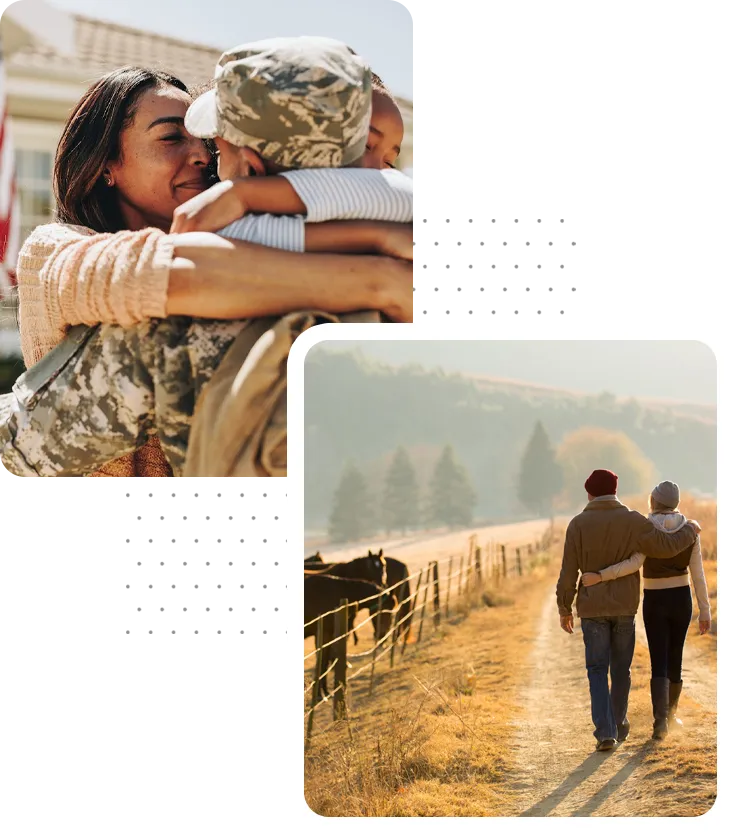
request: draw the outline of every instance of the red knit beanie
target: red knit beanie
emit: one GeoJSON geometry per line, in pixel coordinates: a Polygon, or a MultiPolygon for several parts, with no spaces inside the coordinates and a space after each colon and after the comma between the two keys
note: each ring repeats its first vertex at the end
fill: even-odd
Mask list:
{"type": "Polygon", "coordinates": [[[615,494],[617,490],[618,478],[616,474],[608,470],[601,469],[594,470],[585,483],[585,488],[590,495],[596,497],[615,494]]]}

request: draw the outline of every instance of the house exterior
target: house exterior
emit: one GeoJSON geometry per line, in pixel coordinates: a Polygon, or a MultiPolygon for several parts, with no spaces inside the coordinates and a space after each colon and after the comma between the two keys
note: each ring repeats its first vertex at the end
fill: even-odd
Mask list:
{"type": "MultiPolygon", "coordinates": [[[[191,89],[209,80],[222,50],[195,44],[75,14],[66,14],[71,36],[71,47],[69,55],[30,36],[27,42],[13,52],[11,40],[3,37],[6,29],[5,20],[14,10],[12,5],[5,14],[0,25],[0,34],[5,44],[5,64],[8,108],[16,153],[18,186],[21,200],[21,239],[36,225],[47,221],[53,213],[51,173],[54,154],[61,131],[71,109],[95,78],[119,66],[134,64],[163,69],[182,79],[191,89]]],[[[406,125],[406,140],[401,161],[402,168],[412,167],[412,102],[399,100],[406,125]]]]}
{"type": "MultiPolygon", "coordinates": [[[[64,124],[72,108],[92,82],[101,75],[117,67],[130,64],[163,69],[182,79],[191,89],[209,80],[222,51],[233,44],[226,44],[220,49],[188,42],[59,10],[39,0],[24,0],[9,6],[0,20],[8,110],[16,162],[17,187],[20,199],[20,233],[22,241],[34,227],[51,220],[54,209],[51,175],[56,147],[64,124]]],[[[398,100],[406,125],[406,138],[400,166],[409,170],[412,165],[412,103],[406,100],[398,100]]],[[[10,318],[0,310],[0,332],[10,318]]],[[[9,339],[0,335],[0,356],[9,339]]]]}

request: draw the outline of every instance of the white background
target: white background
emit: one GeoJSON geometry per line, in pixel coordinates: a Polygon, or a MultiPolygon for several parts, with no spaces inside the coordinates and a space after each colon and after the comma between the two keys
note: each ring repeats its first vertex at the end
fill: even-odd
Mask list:
{"type": "Polygon", "coordinates": [[[417,175],[419,215],[493,215],[509,224],[512,214],[531,224],[537,215],[568,215],[569,223],[724,223],[726,190],[732,176],[732,91],[732,11],[728,9],[420,9],[417,13],[417,175]]]}
{"type": "MultiPolygon", "coordinates": [[[[467,2],[409,2],[415,29],[416,326],[384,327],[386,338],[678,338],[706,340],[718,356],[720,426],[733,426],[730,344],[733,212],[732,93],[735,67],[732,5],[724,2],[467,2]]],[[[0,558],[0,786],[0,831],[11,833],[236,833],[289,824],[306,833],[345,827],[345,821],[318,818],[305,807],[302,793],[301,650],[301,464],[298,448],[302,356],[324,328],[300,338],[289,361],[290,481],[123,482],[103,479],[31,480],[0,473],[3,536],[0,558]],[[207,588],[183,589],[178,601],[166,585],[198,582],[207,588]],[[185,619],[183,597],[202,610],[185,619]]],[[[719,785],[732,782],[732,720],[725,710],[720,717],[719,785]]],[[[487,827],[487,822],[384,820],[381,829],[487,827]]],[[[720,688],[728,687],[729,623],[725,604],[720,613],[720,688]]],[[[706,819],[679,826],[723,824],[733,801],[723,792],[706,819]]],[[[633,820],[625,826],[670,829],[677,821],[633,820]]],[[[727,595],[733,570],[726,558],[720,562],[720,587],[727,595]]],[[[721,507],[731,506],[733,495],[726,476],[718,486],[721,507]]],[[[731,434],[720,437],[720,461],[732,461],[731,434]]],[[[542,825],[588,828],[586,821],[563,820],[542,825]]],[[[341,325],[338,338],[353,338],[363,332],[341,325]]],[[[725,523],[720,552],[731,552],[725,523]]],[[[526,820],[508,820],[502,826],[528,827],[526,820]]],[[[374,827],[363,819],[346,825],[374,827]]]]}

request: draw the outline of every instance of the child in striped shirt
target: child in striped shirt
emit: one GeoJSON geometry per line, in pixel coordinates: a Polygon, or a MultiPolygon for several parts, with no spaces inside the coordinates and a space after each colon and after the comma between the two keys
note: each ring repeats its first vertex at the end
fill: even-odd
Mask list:
{"type": "Polygon", "coordinates": [[[279,38],[238,47],[223,54],[218,64],[213,88],[198,98],[186,113],[185,126],[192,135],[214,142],[220,182],[177,208],[171,232],[217,231],[224,236],[296,251],[380,252],[410,259],[412,244],[410,230],[387,226],[377,231],[394,237],[392,247],[383,237],[377,242],[375,224],[360,226],[359,219],[407,223],[412,221],[412,180],[394,169],[403,136],[403,124],[399,109],[380,79],[344,44],[325,38],[279,38]],[[320,220],[358,221],[320,228],[320,220]]]}

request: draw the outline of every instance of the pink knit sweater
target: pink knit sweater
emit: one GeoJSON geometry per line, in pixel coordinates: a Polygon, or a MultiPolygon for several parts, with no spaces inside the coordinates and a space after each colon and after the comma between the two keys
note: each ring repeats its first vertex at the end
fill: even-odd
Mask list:
{"type": "MultiPolygon", "coordinates": [[[[165,317],[169,275],[173,254],[173,239],[160,230],[152,229],[101,234],[80,226],[54,223],[37,227],[25,241],[19,255],[17,270],[21,347],[25,363],[29,368],[59,343],[71,325],[105,323],[129,326],[148,318],[165,317]]],[[[171,475],[157,439],[153,439],[135,454],[111,463],[94,475],[128,476],[135,475],[158,476],[171,475]]]]}

